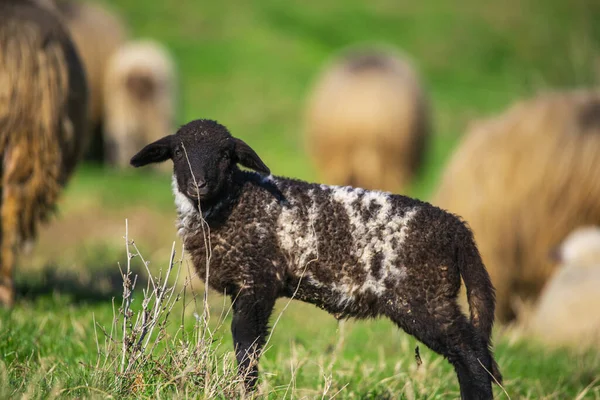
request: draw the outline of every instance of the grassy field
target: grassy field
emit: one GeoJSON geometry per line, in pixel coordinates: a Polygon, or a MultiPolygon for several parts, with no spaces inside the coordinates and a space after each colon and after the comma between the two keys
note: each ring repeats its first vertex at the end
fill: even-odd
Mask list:
{"type": "MultiPolygon", "coordinates": [[[[112,0],[111,5],[129,21],[134,36],[158,38],[170,46],[180,67],[182,96],[181,123],[200,117],[217,119],[254,147],[275,174],[316,180],[316,174],[304,151],[302,114],[306,96],[320,68],[333,52],[358,41],[383,41],[397,45],[412,56],[428,87],[434,112],[435,137],[428,152],[428,164],[409,193],[426,200],[435,188],[440,171],[469,121],[500,111],[513,102],[541,90],[595,85],[600,75],[600,3],[592,0],[508,0],[504,2],[425,0],[418,2],[390,0],[248,1],[230,0],[220,2],[112,0]]],[[[196,279],[186,285],[189,267],[184,261],[175,291],[186,289],[167,317],[163,311],[146,352],[126,375],[121,373],[123,335],[121,305],[123,288],[118,266],[126,268],[125,225],[155,277],[167,270],[173,241],[179,258],[169,177],[134,171],[117,172],[86,165],[79,169],[63,196],[58,217],[42,231],[33,253],[22,256],[16,273],[20,298],[14,310],[0,310],[0,398],[77,398],[238,397],[231,350],[229,302],[213,291],[208,294],[210,319],[205,326],[202,283],[196,279]]],[[[458,397],[458,385],[449,364],[385,320],[339,322],[313,306],[281,300],[272,321],[276,325],[261,363],[260,395],[270,398],[409,399],[449,399],[458,397]],[[414,355],[419,345],[420,363],[414,355]]],[[[546,348],[514,330],[496,331],[496,354],[506,380],[503,388],[494,388],[497,398],[558,399],[600,399],[600,353],[546,348]]],[[[138,255],[131,260],[132,267],[141,274],[132,302],[133,322],[141,307],[148,276],[138,255]]],[[[126,341],[125,365],[140,354],[126,341]]],[[[126,337],[140,333],[127,324],[126,337]]]]}

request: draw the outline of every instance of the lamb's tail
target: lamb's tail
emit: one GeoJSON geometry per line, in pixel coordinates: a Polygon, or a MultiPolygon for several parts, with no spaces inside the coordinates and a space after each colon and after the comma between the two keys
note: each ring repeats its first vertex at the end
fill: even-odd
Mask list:
{"type": "Polygon", "coordinates": [[[460,241],[462,245],[457,251],[457,257],[459,272],[465,284],[470,311],[471,318],[471,322],[484,338],[485,342],[490,350],[491,366],[491,372],[497,384],[502,383],[502,377],[497,364],[491,352],[491,337],[495,313],[495,291],[474,240],[471,232],[469,240],[460,241]]]}

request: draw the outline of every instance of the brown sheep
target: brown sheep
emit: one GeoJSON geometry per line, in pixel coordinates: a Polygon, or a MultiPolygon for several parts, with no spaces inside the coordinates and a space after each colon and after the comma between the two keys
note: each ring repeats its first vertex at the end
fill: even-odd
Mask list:
{"type": "MultiPolygon", "coordinates": [[[[166,48],[152,40],[130,41],[115,52],[108,63],[105,82],[105,121],[104,125],[105,161],[109,164],[123,168],[128,166],[131,155],[145,144],[159,139],[175,130],[176,105],[176,71],[175,64],[166,48]]],[[[170,170],[166,163],[161,166],[170,170]]]]}
{"type": "Polygon", "coordinates": [[[567,345],[583,348],[591,345],[600,346],[600,312],[589,312],[600,307],[600,227],[583,227],[577,229],[568,236],[558,249],[557,256],[560,265],[555,274],[544,288],[530,323],[531,332],[548,344],[567,345]]]}
{"type": "Polygon", "coordinates": [[[546,282],[554,271],[556,265],[549,261],[547,255],[567,234],[580,225],[600,223],[600,103],[600,92],[577,91],[565,93],[550,93],[519,103],[500,116],[475,124],[462,141],[450,161],[433,202],[465,218],[473,229],[483,257],[497,291],[497,317],[502,323],[511,321],[519,314],[514,305],[521,302],[530,303],[536,300],[546,282]]]}
{"type": "Polygon", "coordinates": [[[56,0],[57,5],[67,24],[85,67],[90,93],[89,109],[90,121],[90,129],[92,133],[92,143],[86,155],[86,159],[98,162],[102,162],[104,158],[102,129],[104,114],[104,85],[107,65],[111,56],[120,46],[124,44],[128,36],[126,25],[122,19],[115,13],[111,9],[97,3],[73,0],[56,0]]]}
{"type": "Polygon", "coordinates": [[[422,162],[430,127],[428,104],[418,76],[408,60],[390,49],[380,48],[357,48],[344,51],[327,66],[319,78],[309,99],[307,117],[307,137],[308,147],[322,180],[329,184],[346,185],[355,185],[370,189],[393,191],[403,190],[417,171],[422,162]]]}
{"type": "Polygon", "coordinates": [[[86,146],[87,112],[87,89],[84,71],[73,44],[58,15],[50,9],[32,0],[0,0],[0,152],[2,159],[0,218],[2,233],[0,245],[0,303],[10,307],[14,301],[13,271],[18,251],[24,243],[34,239],[38,223],[46,220],[54,207],[59,193],[71,174],[86,146]]]}

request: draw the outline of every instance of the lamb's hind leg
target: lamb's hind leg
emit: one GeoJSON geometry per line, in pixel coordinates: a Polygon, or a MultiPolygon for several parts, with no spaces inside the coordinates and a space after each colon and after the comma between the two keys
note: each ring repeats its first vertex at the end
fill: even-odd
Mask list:
{"type": "Polygon", "coordinates": [[[454,299],[447,299],[447,303],[442,306],[438,303],[437,308],[429,310],[426,304],[411,304],[407,307],[400,308],[395,306],[393,301],[388,302],[386,309],[386,315],[405,331],[412,335],[431,349],[447,358],[455,369],[459,383],[462,400],[487,400],[493,398],[491,383],[491,376],[486,370],[491,370],[491,356],[487,347],[481,337],[460,310],[454,299]]]}
{"type": "Polygon", "coordinates": [[[233,318],[231,327],[239,374],[244,377],[246,389],[250,390],[254,388],[258,377],[258,361],[268,333],[268,322],[276,300],[274,296],[269,296],[265,294],[259,294],[252,292],[243,292],[233,299],[233,318]]]}

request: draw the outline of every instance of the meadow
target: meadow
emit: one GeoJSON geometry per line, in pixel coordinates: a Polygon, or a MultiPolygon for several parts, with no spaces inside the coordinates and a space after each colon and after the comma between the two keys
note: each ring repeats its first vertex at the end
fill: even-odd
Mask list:
{"type": "MultiPolygon", "coordinates": [[[[182,100],[179,123],[198,118],[213,118],[229,127],[232,133],[250,143],[275,174],[317,180],[303,141],[303,113],[307,95],[322,66],[336,50],[357,42],[384,41],[406,51],[419,69],[430,96],[435,133],[428,150],[426,165],[408,194],[427,200],[434,191],[441,171],[470,121],[502,111],[515,101],[545,90],[590,87],[600,81],[600,3],[592,0],[509,0],[498,2],[434,0],[410,1],[385,0],[259,1],[226,0],[221,2],[113,0],[107,2],[129,22],[133,36],[158,38],[171,48],[179,67],[182,100]]],[[[116,171],[85,163],[80,167],[61,198],[58,215],[42,231],[33,252],[21,256],[17,269],[18,303],[13,310],[0,310],[0,398],[237,398],[240,394],[235,376],[230,332],[230,302],[214,291],[205,292],[203,283],[191,274],[174,227],[175,215],[169,177],[135,170],[116,171]],[[143,299],[153,292],[141,290],[161,281],[172,266],[167,303],[150,298],[147,308],[156,306],[157,328],[142,338],[149,343],[144,352],[133,343],[143,333],[135,323],[137,315],[143,315],[143,299]],[[123,282],[120,271],[129,266],[139,275],[123,329],[123,282]],[[146,272],[142,257],[150,263],[146,272]]],[[[262,361],[258,398],[409,399],[451,399],[459,397],[457,379],[448,363],[385,320],[341,322],[312,306],[281,299],[272,318],[274,329],[262,361]]],[[[547,348],[513,329],[496,328],[495,353],[505,378],[503,387],[494,387],[496,398],[527,399],[600,399],[600,352],[547,348]]]]}

